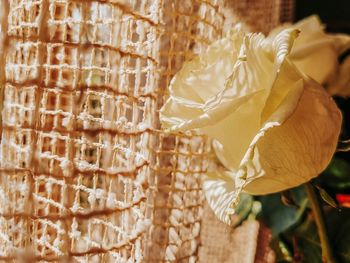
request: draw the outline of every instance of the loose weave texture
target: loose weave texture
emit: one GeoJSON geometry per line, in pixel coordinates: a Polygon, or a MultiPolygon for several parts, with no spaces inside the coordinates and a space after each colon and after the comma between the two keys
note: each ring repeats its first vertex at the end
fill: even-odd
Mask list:
{"type": "Polygon", "coordinates": [[[202,243],[199,249],[199,256],[201,263],[223,262],[252,263],[271,263],[275,262],[275,255],[269,245],[272,238],[271,231],[259,222],[255,220],[247,220],[240,226],[234,229],[218,220],[207,204],[204,208],[205,219],[202,220],[201,231],[201,237],[202,243]]]}
{"type": "Polygon", "coordinates": [[[227,22],[230,25],[238,23],[242,23],[250,30],[254,32],[259,32],[268,33],[269,31],[282,23],[289,22],[293,21],[294,9],[294,0],[227,0],[227,6],[224,11],[227,13],[226,17],[228,17],[227,22]]]}
{"type": "MultiPolygon", "coordinates": [[[[206,233],[224,228],[214,217],[206,217],[207,208],[201,186],[201,178],[212,162],[211,144],[204,136],[193,134],[166,134],[160,131],[158,112],[166,96],[166,89],[172,77],[181,67],[182,63],[202,51],[213,41],[221,37],[225,21],[224,12],[228,8],[222,0],[133,0],[12,0],[1,2],[2,18],[1,80],[3,96],[1,134],[0,219],[0,260],[5,261],[100,262],[205,262],[206,255],[200,252],[210,235],[203,235],[201,225],[207,224],[206,233]],[[209,219],[216,224],[208,224],[209,219]]],[[[266,14],[277,11],[268,9],[266,14]]]]}

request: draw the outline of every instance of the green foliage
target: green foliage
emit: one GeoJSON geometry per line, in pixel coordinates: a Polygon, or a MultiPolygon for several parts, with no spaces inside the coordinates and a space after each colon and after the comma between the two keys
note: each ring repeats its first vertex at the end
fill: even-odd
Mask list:
{"type": "Polygon", "coordinates": [[[329,205],[334,208],[338,208],[338,206],[334,199],[327,193],[327,191],[322,188],[318,186],[315,187],[319,190],[319,193],[322,199],[329,205]]]}
{"type": "Polygon", "coordinates": [[[323,187],[328,188],[334,191],[334,192],[348,190],[350,189],[350,163],[347,161],[339,157],[334,157],[330,164],[327,168],[322,174],[319,179],[320,182],[323,187]]]}
{"type": "MultiPolygon", "coordinates": [[[[273,241],[271,242],[271,246],[274,250],[276,254],[277,263],[297,262],[318,263],[322,263],[322,257],[320,241],[314,219],[309,212],[303,221],[300,215],[300,209],[281,207],[274,205],[275,213],[271,214],[272,218],[264,222],[269,223],[275,234],[273,241]]],[[[350,209],[344,209],[340,211],[330,208],[326,209],[327,226],[329,237],[334,248],[335,253],[339,263],[350,263],[350,209]]],[[[277,195],[269,196],[270,201],[277,203],[277,195]]],[[[273,210],[269,209],[270,213],[273,210]]],[[[261,217],[262,221],[265,218],[261,217]]]]}
{"type": "MultiPolygon", "coordinates": [[[[339,263],[350,263],[350,209],[344,209],[340,211],[333,209],[327,209],[326,212],[328,235],[339,263]]],[[[302,262],[318,263],[322,263],[321,252],[321,248],[316,226],[313,218],[310,213],[305,221],[292,231],[287,232],[283,235],[291,242],[294,237],[296,240],[296,249],[300,251],[302,258],[302,262]]]]}
{"type": "Polygon", "coordinates": [[[302,223],[299,227],[295,229],[295,231],[288,233],[287,237],[291,240],[294,236],[296,240],[296,247],[294,247],[294,250],[299,249],[303,262],[318,263],[322,263],[322,255],[320,243],[317,230],[315,223],[309,213],[309,215],[306,221],[302,223]]]}
{"type": "MultiPolygon", "coordinates": [[[[274,249],[278,263],[298,262],[317,263],[322,263],[320,243],[316,226],[310,210],[308,206],[308,200],[303,186],[301,186],[283,193],[283,199],[281,193],[264,196],[258,198],[262,205],[262,209],[258,217],[261,220],[272,229],[273,235],[273,240],[270,246],[274,249]]],[[[329,206],[325,208],[326,214],[326,220],[329,237],[339,263],[350,263],[350,209],[344,208],[340,211],[329,206]]],[[[337,204],[324,189],[318,187],[320,196],[333,206],[337,204]]]]}
{"type": "Polygon", "coordinates": [[[296,225],[301,220],[306,208],[307,202],[306,195],[302,187],[300,187],[289,190],[289,196],[294,200],[292,201],[295,205],[291,206],[287,206],[282,202],[280,193],[262,196],[257,199],[262,203],[262,208],[261,212],[258,217],[258,219],[262,220],[272,231],[273,236],[275,237],[286,230],[296,225]]]}

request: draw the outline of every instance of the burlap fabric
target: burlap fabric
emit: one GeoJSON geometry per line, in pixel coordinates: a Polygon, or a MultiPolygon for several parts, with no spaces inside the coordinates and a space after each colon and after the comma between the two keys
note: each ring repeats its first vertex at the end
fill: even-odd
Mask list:
{"type": "Polygon", "coordinates": [[[252,31],[267,33],[272,29],[282,23],[289,22],[293,21],[294,5],[294,0],[231,0],[227,0],[227,6],[224,11],[228,13],[227,17],[229,21],[234,24],[239,22],[244,24],[252,31]]]}
{"type": "Polygon", "coordinates": [[[232,1],[226,4],[222,0],[2,0],[0,65],[1,97],[2,104],[0,178],[0,260],[7,262],[196,262],[269,262],[273,256],[268,248],[269,232],[264,232],[258,222],[251,221],[234,231],[217,220],[205,203],[201,185],[202,176],[213,163],[210,143],[204,136],[193,134],[167,134],[160,131],[158,112],[166,96],[166,89],[171,79],[185,60],[202,51],[213,41],[222,36],[225,22],[230,25],[239,19],[266,31],[288,16],[282,0],[262,1],[273,5],[260,6],[259,1],[232,1]]]}

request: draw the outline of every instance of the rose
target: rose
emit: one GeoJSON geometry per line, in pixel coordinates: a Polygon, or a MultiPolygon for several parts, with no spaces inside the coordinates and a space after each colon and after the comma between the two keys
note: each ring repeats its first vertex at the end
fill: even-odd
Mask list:
{"type": "Polygon", "coordinates": [[[293,25],[285,25],[272,30],[268,37],[273,40],[278,33],[287,28],[300,30],[300,35],[295,41],[290,53],[289,59],[297,66],[299,70],[303,72],[321,84],[336,84],[340,90],[339,83],[340,71],[338,59],[340,55],[350,47],[350,36],[343,34],[328,34],[324,31],[324,27],[321,22],[318,16],[314,15],[304,19],[293,25]]]}
{"type": "Polygon", "coordinates": [[[340,130],[341,114],[333,101],[317,83],[298,71],[287,57],[297,33],[295,30],[285,30],[276,35],[274,39],[266,39],[260,34],[245,34],[236,29],[227,37],[211,45],[207,52],[184,64],[182,69],[175,75],[169,88],[171,95],[161,110],[161,120],[165,128],[182,131],[196,129],[214,139],[213,147],[218,158],[228,170],[223,172],[218,171],[209,173],[204,184],[207,200],[221,220],[229,223],[229,216],[240,192],[244,191],[251,194],[264,194],[276,192],[299,185],[318,175],[328,164],[335,150],[340,130]]]}
{"type": "Polygon", "coordinates": [[[161,110],[160,115],[163,127],[172,131],[182,131],[196,129],[213,139],[213,147],[219,160],[227,170],[209,172],[205,178],[203,187],[209,204],[221,220],[230,223],[230,216],[241,192],[257,195],[276,192],[297,186],[308,181],[319,174],[328,164],[335,150],[341,126],[341,114],[336,105],[325,90],[316,82],[300,72],[288,59],[288,54],[299,31],[288,29],[280,32],[273,38],[266,39],[262,34],[244,33],[237,28],[226,37],[212,44],[206,52],[185,63],[182,68],[173,78],[169,88],[170,96],[161,110]]]}

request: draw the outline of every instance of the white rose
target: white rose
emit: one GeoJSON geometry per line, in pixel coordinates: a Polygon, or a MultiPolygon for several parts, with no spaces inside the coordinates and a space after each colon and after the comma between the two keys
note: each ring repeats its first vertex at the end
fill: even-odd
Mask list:
{"type": "Polygon", "coordinates": [[[208,174],[203,186],[210,206],[221,220],[230,223],[230,214],[234,212],[234,207],[241,191],[256,195],[272,193],[297,186],[308,181],[319,174],[328,164],[335,150],[340,130],[342,117],[336,105],[325,90],[317,83],[298,71],[287,57],[299,31],[287,29],[277,34],[273,40],[267,39],[261,34],[245,34],[237,29],[226,37],[212,44],[205,53],[184,64],[182,69],[175,75],[169,88],[170,96],[161,110],[161,120],[164,128],[181,131],[196,129],[214,139],[213,147],[218,158],[228,170],[222,171],[215,171],[208,174]]]}
{"type": "Polygon", "coordinates": [[[339,64],[338,59],[340,55],[350,47],[350,36],[343,34],[328,34],[324,31],[324,27],[321,22],[318,16],[314,15],[306,18],[293,25],[284,25],[275,29],[269,34],[268,38],[274,39],[278,33],[287,28],[300,30],[300,35],[295,41],[290,53],[289,59],[297,66],[299,70],[303,72],[321,84],[330,84],[339,78],[339,64]]]}

